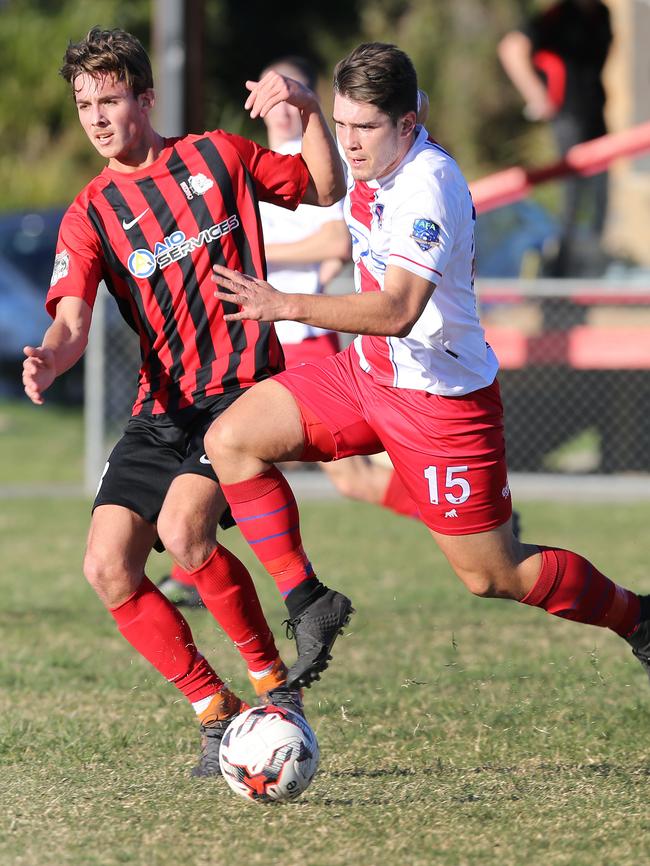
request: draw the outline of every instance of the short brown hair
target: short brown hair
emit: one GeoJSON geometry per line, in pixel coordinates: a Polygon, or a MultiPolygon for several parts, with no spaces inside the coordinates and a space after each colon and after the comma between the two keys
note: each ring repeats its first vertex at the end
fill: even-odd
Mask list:
{"type": "Polygon", "coordinates": [[[150,60],[139,40],[129,33],[120,29],[103,30],[99,27],[93,27],[85,38],[77,43],[70,43],[65,53],[60,73],[64,79],[74,87],[74,82],[77,76],[86,72],[95,78],[111,73],[117,80],[125,83],[136,96],[153,87],[153,78],[150,60]]]}
{"type": "Polygon", "coordinates": [[[390,117],[394,124],[409,111],[417,111],[417,75],[412,62],[407,54],[392,44],[374,42],[361,44],[336,65],[334,73],[334,86],[335,92],[354,101],[373,104],[390,117]]]}

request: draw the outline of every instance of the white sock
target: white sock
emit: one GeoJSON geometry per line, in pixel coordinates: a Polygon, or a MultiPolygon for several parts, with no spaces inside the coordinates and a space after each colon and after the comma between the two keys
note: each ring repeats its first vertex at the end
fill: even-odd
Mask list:
{"type": "Polygon", "coordinates": [[[259,671],[253,671],[249,669],[248,673],[252,679],[259,680],[272,672],[275,665],[274,663],[264,669],[259,671]]]}
{"type": "Polygon", "coordinates": [[[199,715],[206,710],[215,695],[212,695],[192,703],[192,706],[196,714],[199,715]]]}

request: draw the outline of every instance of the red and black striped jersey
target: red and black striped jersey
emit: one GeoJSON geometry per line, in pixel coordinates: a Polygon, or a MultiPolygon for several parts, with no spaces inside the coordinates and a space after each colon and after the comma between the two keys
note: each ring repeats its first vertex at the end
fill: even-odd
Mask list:
{"type": "Polygon", "coordinates": [[[215,299],[212,266],[217,263],[264,279],[266,270],[258,199],[294,209],[301,202],[310,177],[301,157],[277,154],[241,137],[218,131],[166,140],[164,148],[155,163],[128,174],[106,168],[83,189],[66,212],[61,225],[51,286],[45,303],[52,317],[59,299],[66,296],[81,297],[92,307],[100,281],[104,280],[127,323],[139,334],[142,362],[133,414],[157,414],[190,405],[202,397],[245,388],[283,368],[283,355],[272,324],[251,321],[225,322],[222,314],[238,309],[215,299]]]}

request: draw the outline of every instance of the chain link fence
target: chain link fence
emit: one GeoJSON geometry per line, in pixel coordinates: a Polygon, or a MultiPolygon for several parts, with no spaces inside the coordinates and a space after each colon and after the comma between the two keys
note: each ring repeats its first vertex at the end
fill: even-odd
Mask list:
{"type": "MultiPolygon", "coordinates": [[[[555,473],[594,475],[650,473],[650,282],[622,283],[580,280],[481,280],[477,286],[480,311],[487,338],[500,358],[501,370],[499,376],[506,415],[508,459],[511,472],[544,474],[555,473]]],[[[95,311],[85,370],[86,484],[89,493],[95,489],[109,451],[125,425],[136,390],[139,356],[138,339],[122,322],[113,301],[105,291],[100,293],[95,311]]]]}
{"type": "Polygon", "coordinates": [[[501,368],[499,376],[505,408],[509,466],[512,472],[623,473],[650,473],[650,285],[586,280],[539,280],[524,282],[483,281],[479,286],[480,311],[487,338],[499,357],[501,368]]]}
{"type": "Polygon", "coordinates": [[[99,482],[108,454],[121,434],[128,420],[136,394],[140,362],[139,339],[121,318],[116,304],[102,283],[97,294],[88,345],[85,356],[84,377],[84,393],[85,457],[84,486],[88,494],[93,494],[99,482]]]}

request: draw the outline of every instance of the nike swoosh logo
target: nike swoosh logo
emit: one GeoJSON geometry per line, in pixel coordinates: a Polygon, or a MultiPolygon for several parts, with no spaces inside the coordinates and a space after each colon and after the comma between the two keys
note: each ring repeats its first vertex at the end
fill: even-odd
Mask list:
{"type": "Polygon", "coordinates": [[[128,230],[137,224],[142,217],[148,212],[150,208],[148,206],[143,212],[133,219],[131,221],[123,220],[122,223],[124,230],[128,230]]]}
{"type": "Polygon", "coordinates": [[[211,461],[210,460],[205,453],[199,458],[200,462],[200,463],[204,464],[211,465],[211,461]]]}

